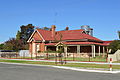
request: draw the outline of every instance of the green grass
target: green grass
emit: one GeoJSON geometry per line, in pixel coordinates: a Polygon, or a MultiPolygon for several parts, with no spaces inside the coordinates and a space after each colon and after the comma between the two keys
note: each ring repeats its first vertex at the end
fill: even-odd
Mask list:
{"type": "Polygon", "coordinates": [[[120,63],[120,61],[115,61],[112,63],[120,63]]]}
{"type": "MultiPolygon", "coordinates": [[[[71,57],[67,57],[66,60],[70,60],[79,61],[87,61],[100,62],[106,62],[106,59],[104,58],[96,58],[98,57],[94,58],[83,58],[77,57],[75,58],[71,57]]],[[[49,58],[49,60],[55,60],[55,58],[51,57],[53,58],[49,58]]],[[[62,60],[65,60],[65,58],[62,58],[62,60]]],[[[58,57],[57,59],[59,59],[58,57]]]]}
{"type": "MultiPolygon", "coordinates": [[[[59,63],[58,62],[57,66],[61,66],[72,67],[76,67],[89,68],[104,68],[109,69],[109,65],[105,64],[92,64],[78,63],[71,63],[63,64],[63,65],[59,63]]],[[[14,63],[18,63],[29,64],[33,64],[46,65],[56,65],[55,62],[50,62],[36,61],[31,61],[17,60],[10,60],[0,59],[0,62],[5,62],[14,63]]],[[[113,69],[120,69],[120,65],[113,65],[113,69]]]]}
{"type": "Polygon", "coordinates": [[[46,65],[44,64],[49,65],[54,65],[56,63],[52,62],[48,62],[38,61],[30,61],[18,60],[10,60],[0,59],[0,62],[5,62],[14,63],[18,63],[31,64],[42,64],[46,65]]]}
{"type": "MultiPolygon", "coordinates": [[[[88,58],[76,57],[72,58],[74,57],[67,57],[66,60],[70,60],[81,61],[86,61],[99,62],[106,62],[106,58],[104,58],[101,56],[97,56],[94,58],[90,58],[92,57],[88,58]]],[[[52,56],[50,56],[49,55],[48,60],[55,60],[56,58],[56,57],[52,56]]],[[[17,57],[17,59],[31,59],[31,57],[17,57]]],[[[37,59],[43,59],[47,59],[47,57],[38,57],[37,59]]],[[[36,59],[37,58],[36,57],[32,57],[32,59],[36,59]]],[[[65,60],[64,56],[62,59],[63,60],[65,60]]],[[[57,59],[59,59],[59,58],[58,56],[57,59]]],[[[15,57],[14,56],[14,58],[15,58],[15,57]]]]}

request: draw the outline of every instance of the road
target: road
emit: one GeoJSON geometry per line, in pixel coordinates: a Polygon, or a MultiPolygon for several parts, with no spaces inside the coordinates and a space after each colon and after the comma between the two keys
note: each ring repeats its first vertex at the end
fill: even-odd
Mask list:
{"type": "Polygon", "coordinates": [[[0,63],[0,80],[120,80],[120,74],[111,74],[101,73],[85,72],[75,71],[71,70],[59,69],[50,67],[42,66],[38,66],[22,65],[10,64],[6,64],[0,63]]]}

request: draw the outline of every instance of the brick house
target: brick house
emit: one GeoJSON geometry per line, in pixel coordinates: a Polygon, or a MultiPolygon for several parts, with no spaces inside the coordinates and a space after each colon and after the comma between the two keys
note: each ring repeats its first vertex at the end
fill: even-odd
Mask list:
{"type": "Polygon", "coordinates": [[[57,51],[58,50],[58,46],[57,45],[61,43],[61,44],[65,44],[66,46],[64,48],[64,52],[68,54],[71,53],[82,55],[86,54],[87,55],[91,54],[92,57],[95,57],[97,55],[102,55],[102,54],[107,52],[107,47],[109,44],[109,42],[105,42],[99,39],[88,34],[86,34],[84,29],[72,30],[68,30],[68,26],[66,29],[67,30],[61,31],[55,31],[56,27],[55,25],[52,25],[51,30],[47,31],[49,30],[36,29],[30,37],[27,42],[29,43],[29,50],[32,55],[37,55],[35,54],[39,52],[37,51],[43,52],[49,50],[53,51],[57,51]]]}

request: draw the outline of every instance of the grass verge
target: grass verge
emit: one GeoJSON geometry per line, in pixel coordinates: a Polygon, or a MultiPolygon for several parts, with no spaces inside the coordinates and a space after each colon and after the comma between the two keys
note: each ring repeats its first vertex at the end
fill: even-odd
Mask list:
{"type": "MultiPolygon", "coordinates": [[[[18,63],[29,64],[33,64],[46,65],[50,65],[63,66],[70,67],[74,67],[81,68],[79,67],[86,68],[98,68],[109,69],[109,65],[105,64],[93,64],[79,63],[71,63],[63,64],[63,65],[59,63],[57,64],[54,63],[56,62],[51,62],[37,61],[31,61],[17,60],[10,60],[0,59],[0,62],[5,62],[14,63],[18,63]]],[[[120,69],[120,65],[113,65],[113,69],[120,69]]]]}

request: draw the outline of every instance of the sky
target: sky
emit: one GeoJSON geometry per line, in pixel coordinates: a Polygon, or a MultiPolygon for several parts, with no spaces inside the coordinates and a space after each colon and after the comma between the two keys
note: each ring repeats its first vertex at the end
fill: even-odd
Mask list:
{"type": "Polygon", "coordinates": [[[7,41],[10,38],[15,37],[18,30],[20,30],[20,26],[23,25],[32,24],[37,27],[51,27],[51,25],[56,25],[57,29],[56,27],[57,30],[62,30],[66,27],[68,26],[70,30],[81,29],[81,26],[84,25],[89,25],[92,29],[93,27],[94,36],[102,40],[113,40],[118,39],[118,35],[117,31],[120,30],[120,0],[0,0],[0,43],[3,42],[7,41]]]}

